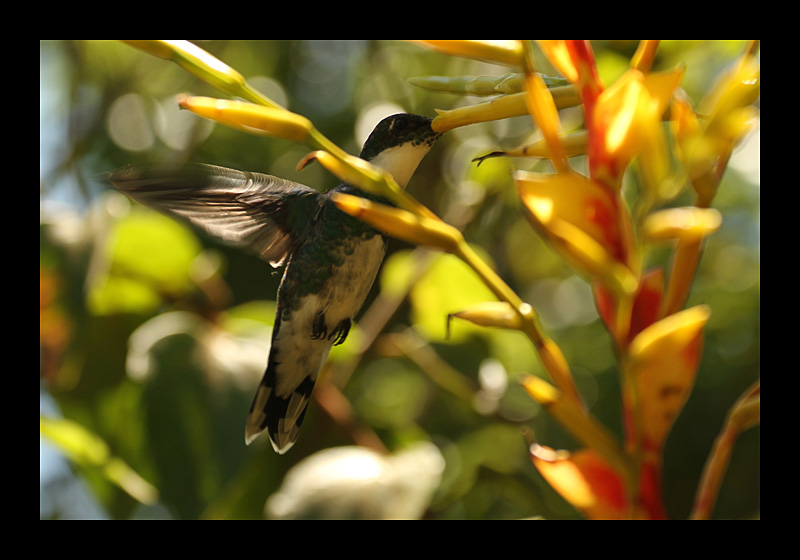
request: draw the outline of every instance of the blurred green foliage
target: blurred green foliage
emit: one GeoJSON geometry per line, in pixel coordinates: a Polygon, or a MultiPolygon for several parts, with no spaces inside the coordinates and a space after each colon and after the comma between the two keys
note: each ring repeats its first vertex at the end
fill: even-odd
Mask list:
{"type": "MultiPolygon", "coordinates": [[[[244,422],[252,395],[265,366],[279,275],[259,260],[216,244],[112,191],[99,174],[131,162],[178,158],[274,174],[325,190],[337,182],[318,165],[296,172],[295,165],[308,150],[291,142],[249,136],[178,111],[175,94],[219,95],[174,65],[113,41],[46,41],[40,43],[40,409],[47,417],[63,417],[86,430],[88,441],[104,442],[106,455],[137,473],[157,490],[159,497],[144,506],[99,461],[64,459],[46,442],[40,450],[40,517],[262,518],[265,500],[276,491],[289,467],[319,449],[353,442],[313,403],[298,443],[286,456],[275,455],[267,443],[244,447],[244,422]]],[[[424,438],[436,443],[447,462],[427,515],[430,519],[579,517],[540,477],[528,460],[525,433],[552,447],[574,448],[575,442],[516,385],[518,372],[538,373],[540,366],[528,340],[520,334],[455,324],[446,338],[446,314],[491,296],[463,264],[448,256],[427,256],[393,240],[387,261],[362,314],[394,297],[400,302],[363,357],[359,348],[366,335],[358,328],[332,358],[335,364],[354,364],[339,381],[360,422],[371,427],[390,450],[424,438]]],[[[508,169],[513,165],[537,170],[537,160],[489,160],[479,168],[469,160],[497,148],[513,148],[534,132],[529,117],[498,121],[449,132],[425,159],[409,185],[410,192],[439,215],[459,226],[511,287],[538,310],[547,329],[565,353],[591,411],[619,435],[619,385],[609,340],[593,308],[589,287],[569,271],[522,219],[508,169]]],[[[757,130],[735,154],[714,204],[724,216],[723,228],[709,239],[689,304],[707,303],[713,308],[696,387],[670,435],[664,461],[665,504],[671,517],[686,518],[707,455],[729,407],[760,372],[760,142],[757,130]]],[[[406,79],[426,75],[500,75],[508,69],[440,55],[407,43],[371,41],[211,41],[198,44],[242,73],[253,85],[288,108],[307,117],[329,138],[353,154],[379,117],[399,110],[428,115],[463,103],[460,97],[415,89],[406,79]]],[[[735,518],[758,516],[760,509],[760,427],[739,438],[714,517],[735,518]]],[[[662,42],[655,70],[688,64],[684,87],[695,102],[741,50],[741,42],[662,42]]],[[[602,75],[609,82],[624,70],[637,42],[593,42],[602,75]]],[[[563,112],[564,124],[579,122],[579,110],[563,112]]],[[[666,265],[666,252],[653,251],[651,261],[666,265]]]]}

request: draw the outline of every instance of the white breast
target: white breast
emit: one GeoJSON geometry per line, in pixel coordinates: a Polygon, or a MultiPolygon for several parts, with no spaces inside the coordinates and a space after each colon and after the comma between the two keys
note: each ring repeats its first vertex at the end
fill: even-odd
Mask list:
{"type": "Polygon", "coordinates": [[[336,268],[333,275],[319,293],[305,297],[287,320],[282,321],[276,343],[280,349],[278,359],[281,365],[277,367],[276,393],[283,397],[290,395],[306,376],[311,376],[314,381],[319,370],[326,359],[333,342],[327,338],[312,339],[313,326],[318,312],[324,313],[328,333],[332,333],[344,319],[353,319],[362,306],[370,290],[384,257],[385,243],[381,235],[375,235],[370,239],[357,242],[352,253],[342,266],[336,268]]]}

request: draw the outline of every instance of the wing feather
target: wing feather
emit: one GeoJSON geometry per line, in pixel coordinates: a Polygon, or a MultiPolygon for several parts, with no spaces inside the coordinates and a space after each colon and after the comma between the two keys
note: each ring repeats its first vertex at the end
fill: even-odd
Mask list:
{"type": "Polygon", "coordinates": [[[117,189],[139,202],[163,213],[183,219],[207,234],[229,244],[251,250],[273,266],[279,266],[292,251],[294,243],[290,211],[301,212],[305,203],[310,213],[319,202],[320,194],[305,185],[265,174],[241,171],[204,164],[167,164],[145,165],[128,165],[109,174],[108,179],[117,189]]]}

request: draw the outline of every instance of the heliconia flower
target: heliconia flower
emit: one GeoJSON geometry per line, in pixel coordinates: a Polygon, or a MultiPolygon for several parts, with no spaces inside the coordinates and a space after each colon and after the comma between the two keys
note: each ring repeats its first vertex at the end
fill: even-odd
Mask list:
{"type": "Polygon", "coordinates": [[[514,40],[415,40],[414,43],[446,54],[460,56],[480,60],[516,66],[521,65],[522,57],[522,46],[520,41],[514,40]]]}
{"type": "MultiPolygon", "coordinates": [[[[448,110],[442,110],[436,109],[437,115],[431,126],[436,132],[444,132],[461,126],[525,115],[529,114],[526,100],[529,95],[525,92],[504,95],[485,102],[448,110]]],[[[580,104],[574,87],[570,85],[550,88],[549,91],[557,109],[576,106],[580,104]]]]}
{"type": "Polygon", "coordinates": [[[578,90],[578,94],[584,106],[584,110],[587,117],[587,122],[590,121],[596,99],[605,88],[599,76],[593,52],[589,41],[581,40],[544,40],[538,42],[544,53],[548,58],[570,82],[574,84],[578,90]]]}
{"type": "Polygon", "coordinates": [[[641,40],[631,60],[630,67],[644,72],[650,71],[652,64],[654,60],[656,51],[660,42],[659,40],[641,40]]]}
{"type": "Polygon", "coordinates": [[[641,443],[645,451],[660,453],[675,419],[684,405],[694,384],[700,360],[703,336],[702,332],[710,315],[709,307],[701,305],[673,314],[647,327],[634,338],[629,347],[628,374],[636,396],[635,403],[626,403],[627,408],[635,406],[635,413],[629,408],[627,412],[634,415],[626,419],[628,429],[635,431],[628,436],[641,443]]]}
{"type": "Polygon", "coordinates": [[[591,46],[588,41],[538,41],[547,58],[575,85],[583,106],[589,135],[589,162],[592,177],[612,186],[620,187],[622,173],[632,158],[641,153],[647,156],[642,162],[645,177],[650,188],[656,189],[666,177],[669,159],[664,136],[660,126],[661,119],[668,102],[682,77],[683,69],[661,73],[648,73],[657,44],[654,40],[643,42],[634,57],[631,69],[607,89],[600,80],[591,46]]]}
{"type": "Polygon", "coordinates": [[[245,83],[244,77],[237,71],[201,48],[188,41],[182,40],[127,40],[126,43],[157,57],[173,61],[189,72],[201,78],[205,81],[212,82],[214,86],[229,93],[233,93],[235,89],[245,83]]]}
{"type": "Polygon", "coordinates": [[[442,110],[436,109],[437,115],[431,124],[432,129],[437,132],[445,132],[458,127],[527,114],[527,110],[524,93],[499,96],[490,101],[450,110],[442,110]]]}
{"type": "Polygon", "coordinates": [[[179,106],[201,116],[247,132],[283,138],[299,142],[305,141],[313,128],[312,124],[306,117],[287,111],[240,101],[226,100],[207,97],[189,97],[183,96],[178,99],[179,106]]]}
{"type": "Polygon", "coordinates": [[[689,100],[685,95],[676,95],[672,102],[670,119],[671,129],[676,141],[676,154],[682,161],[691,179],[699,176],[710,166],[711,154],[710,146],[701,142],[702,134],[702,125],[689,100]]]}
{"type": "Polygon", "coordinates": [[[500,301],[492,301],[475,304],[466,309],[456,312],[448,314],[448,320],[453,317],[469,321],[480,326],[484,326],[514,329],[518,329],[522,327],[522,320],[519,313],[508,302],[500,301]]]}
{"type": "Polygon", "coordinates": [[[746,54],[737,64],[722,77],[709,95],[700,103],[699,112],[707,118],[699,120],[686,98],[676,98],[672,106],[671,117],[673,132],[677,140],[677,154],[687,171],[698,196],[698,205],[707,206],[711,203],[732,150],[741,139],[752,127],[755,122],[758,111],[753,105],[760,95],[760,66],[753,56],[746,54]]]}
{"type": "Polygon", "coordinates": [[[668,167],[668,155],[661,125],[662,116],[683,75],[683,69],[657,73],[644,73],[632,67],[620,78],[598,96],[591,119],[587,126],[590,131],[590,162],[593,172],[603,179],[609,178],[608,184],[618,184],[622,173],[630,161],[640,153],[648,156],[644,164],[651,166],[648,170],[654,182],[662,181],[668,167]]]}
{"type": "Polygon", "coordinates": [[[609,189],[597,182],[571,171],[546,175],[517,171],[515,177],[526,214],[535,227],[542,231],[558,250],[583,272],[591,277],[601,277],[608,287],[616,292],[631,293],[636,289],[636,279],[629,261],[632,249],[630,217],[624,209],[618,192],[609,189]]]}
{"type": "Polygon", "coordinates": [[[548,59],[564,77],[572,83],[576,83],[579,78],[579,71],[568,49],[567,41],[563,40],[538,40],[538,44],[548,59]]]}
{"type": "MultiPolygon", "coordinates": [[[[380,169],[357,157],[346,154],[341,159],[323,150],[316,150],[306,155],[298,164],[296,169],[301,170],[312,161],[316,161],[343,181],[356,186],[367,192],[374,194],[383,194],[389,180],[393,181],[384,170],[380,169]]],[[[396,190],[400,190],[398,186],[396,190]]]]}
{"type": "Polygon", "coordinates": [[[563,450],[557,450],[538,444],[534,444],[529,447],[533,464],[548,483],[568,502],[583,513],[587,518],[597,520],[614,520],[626,518],[629,513],[628,498],[624,483],[618,472],[608,466],[607,462],[593,449],[582,449],[571,453],[563,450]]]}
{"type": "Polygon", "coordinates": [[[709,208],[686,207],[667,209],[652,213],[645,219],[642,229],[644,239],[650,241],[677,240],[670,269],[670,275],[662,311],[665,316],[674,313],[683,307],[691,289],[701,254],[702,243],[706,237],[713,233],[720,227],[722,220],[721,214],[717,210],[709,208]]]}
{"type": "Polygon", "coordinates": [[[717,230],[722,222],[722,217],[719,211],[712,208],[682,207],[661,210],[648,215],[643,224],[642,231],[646,240],[651,241],[660,241],[674,239],[689,242],[701,240],[717,230]]]}
{"type": "Polygon", "coordinates": [[[719,80],[710,94],[703,99],[699,106],[700,113],[709,117],[705,130],[706,136],[716,142],[720,153],[728,152],[751,127],[757,111],[752,105],[760,97],[760,66],[753,56],[746,56],[719,80]]]}
{"type": "Polygon", "coordinates": [[[388,172],[360,158],[351,155],[338,149],[336,156],[324,150],[317,150],[307,154],[299,163],[296,169],[300,170],[312,161],[316,161],[343,181],[360,188],[365,191],[388,199],[401,208],[414,214],[425,217],[434,221],[440,221],[438,217],[426,207],[407,195],[388,172]]]}
{"type": "Polygon", "coordinates": [[[633,503],[628,493],[623,479],[596,450],[587,448],[571,452],[564,450],[557,450],[535,443],[530,446],[529,451],[533,463],[542,476],[560,495],[588,518],[594,520],[645,519],[666,519],[661,500],[658,472],[654,470],[655,465],[647,462],[642,465],[638,488],[637,502],[633,503]]]}
{"type": "Polygon", "coordinates": [[[340,193],[334,193],[331,198],[339,209],[350,215],[358,218],[379,230],[389,235],[414,244],[437,247],[447,252],[455,253],[463,240],[461,233],[454,227],[440,220],[420,215],[398,208],[378,203],[356,196],[340,193]]]}
{"type": "Polygon", "coordinates": [[[526,99],[528,111],[541,131],[548,148],[553,164],[560,173],[566,173],[569,169],[566,157],[566,152],[561,140],[561,125],[560,120],[553,96],[544,83],[540,74],[529,72],[526,76],[526,99]]]}
{"type": "Polygon", "coordinates": [[[280,110],[286,110],[279,105],[250,87],[241,74],[203,49],[188,41],[182,40],[129,40],[124,42],[157,57],[173,61],[187,71],[223,92],[280,110]]]}

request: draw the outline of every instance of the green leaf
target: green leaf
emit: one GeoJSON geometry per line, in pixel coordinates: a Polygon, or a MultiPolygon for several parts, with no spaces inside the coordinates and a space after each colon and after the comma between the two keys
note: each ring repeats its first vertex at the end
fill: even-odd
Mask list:
{"type": "Polygon", "coordinates": [[[118,486],[132,497],[144,504],[154,504],[159,498],[158,490],[141,477],[121,459],[112,455],[106,443],[98,436],[81,425],[66,419],[49,418],[40,415],[40,434],[46,438],[58,448],[72,461],[80,468],[96,470],[110,482],[118,486]]]}
{"type": "MultiPolygon", "coordinates": [[[[453,255],[440,254],[433,262],[427,271],[411,289],[412,319],[417,329],[427,338],[432,341],[447,341],[446,323],[448,314],[453,313],[477,303],[496,300],[494,295],[465,263],[453,255]]],[[[384,266],[380,282],[384,288],[396,294],[405,289],[414,268],[410,251],[400,251],[389,258],[384,266]]],[[[451,329],[450,340],[456,342],[463,340],[468,334],[482,328],[460,322],[451,329]]],[[[482,255],[484,259],[488,260],[488,256],[482,255]]]]}
{"type": "Polygon", "coordinates": [[[153,310],[161,306],[165,298],[179,296],[193,289],[194,284],[191,278],[191,265],[202,249],[199,241],[190,230],[173,220],[149,210],[136,209],[116,223],[106,242],[104,263],[108,265],[92,277],[88,298],[89,307],[96,314],[111,314],[123,312],[145,312],[153,310]]]}

